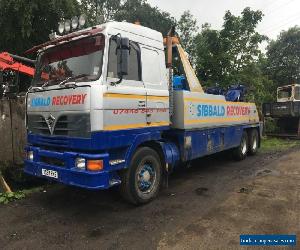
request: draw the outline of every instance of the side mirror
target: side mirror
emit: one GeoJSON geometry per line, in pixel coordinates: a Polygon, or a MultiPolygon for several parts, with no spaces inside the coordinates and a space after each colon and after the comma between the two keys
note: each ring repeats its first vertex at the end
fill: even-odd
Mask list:
{"type": "Polygon", "coordinates": [[[118,39],[117,56],[117,69],[118,77],[122,80],[124,75],[128,75],[129,67],[129,53],[130,49],[129,40],[128,38],[120,38],[118,39]]]}

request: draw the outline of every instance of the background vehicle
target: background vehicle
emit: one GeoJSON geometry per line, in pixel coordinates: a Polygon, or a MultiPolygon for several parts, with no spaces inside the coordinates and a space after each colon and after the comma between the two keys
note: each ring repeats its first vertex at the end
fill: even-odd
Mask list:
{"type": "Polygon", "coordinates": [[[163,177],[170,173],[180,164],[203,156],[230,149],[238,160],[242,160],[249,154],[255,154],[260,142],[260,124],[255,104],[242,102],[228,102],[223,95],[211,95],[204,92],[184,52],[177,39],[173,37],[174,30],[171,30],[164,41],[161,33],[142,26],[128,23],[109,22],[89,29],[74,32],[35,47],[27,52],[38,52],[37,71],[27,99],[27,125],[28,133],[27,158],[25,162],[25,172],[36,176],[48,178],[67,184],[90,189],[106,189],[119,184],[121,195],[133,204],[142,204],[150,201],[157,195],[162,183],[163,177]],[[179,76],[184,84],[173,89],[173,83],[179,76]],[[173,60],[176,60],[176,75],[173,75],[173,60]],[[166,44],[167,63],[165,59],[165,46],[166,44]],[[43,75],[50,76],[46,79],[43,75]]]}
{"type": "Polygon", "coordinates": [[[7,52],[1,52],[0,55],[0,99],[3,95],[7,96],[11,96],[23,90],[25,92],[27,91],[28,85],[24,84],[20,87],[19,81],[20,73],[28,77],[29,79],[33,77],[35,72],[34,67],[28,66],[20,62],[23,62],[27,64],[34,65],[35,61],[26,58],[11,54],[7,52]]]}
{"type": "Polygon", "coordinates": [[[300,138],[300,84],[291,84],[293,85],[288,85],[277,88],[277,102],[273,103],[267,103],[263,104],[263,113],[264,117],[270,117],[274,119],[278,127],[279,131],[276,133],[269,133],[270,135],[286,137],[300,138]]]}

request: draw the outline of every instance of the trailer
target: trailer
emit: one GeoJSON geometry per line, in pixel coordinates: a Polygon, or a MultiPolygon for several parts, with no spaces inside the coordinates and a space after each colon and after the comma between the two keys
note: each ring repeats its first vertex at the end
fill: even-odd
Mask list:
{"type": "Polygon", "coordinates": [[[27,95],[27,116],[26,123],[28,134],[28,143],[26,147],[25,173],[88,189],[106,189],[119,185],[121,195],[128,201],[135,204],[145,204],[156,197],[163,183],[163,178],[169,174],[182,164],[197,158],[227,150],[232,152],[237,160],[244,160],[246,156],[255,154],[260,144],[261,126],[255,104],[244,102],[227,102],[224,96],[205,93],[172,29],[165,40],[160,32],[139,25],[123,22],[110,22],[82,30],[76,30],[31,49],[27,53],[38,53],[37,69],[33,83],[27,95]],[[43,79],[42,74],[49,75],[48,79],[43,79]],[[176,89],[172,86],[176,81],[176,89]]]}
{"type": "Polygon", "coordinates": [[[300,85],[298,84],[285,85],[287,86],[278,87],[277,92],[277,102],[271,103],[263,103],[263,114],[266,119],[270,118],[274,120],[276,125],[277,125],[278,131],[267,132],[268,135],[272,136],[289,138],[300,139],[300,85]]]}

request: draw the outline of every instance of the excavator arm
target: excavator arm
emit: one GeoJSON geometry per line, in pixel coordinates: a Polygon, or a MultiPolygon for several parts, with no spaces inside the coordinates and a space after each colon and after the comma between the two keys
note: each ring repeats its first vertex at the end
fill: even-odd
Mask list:
{"type": "Polygon", "coordinates": [[[13,71],[22,73],[31,77],[33,77],[35,72],[35,69],[32,67],[27,66],[15,60],[16,59],[20,59],[27,62],[34,63],[34,61],[32,61],[29,59],[11,55],[7,52],[4,52],[0,53],[0,71],[11,70],[13,71]]]}

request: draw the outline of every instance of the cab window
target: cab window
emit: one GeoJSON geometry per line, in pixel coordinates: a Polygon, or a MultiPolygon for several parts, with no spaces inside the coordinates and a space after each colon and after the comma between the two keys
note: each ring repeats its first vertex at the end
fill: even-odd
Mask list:
{"type": "Polygon", "coordinates": [[[147,83],[149,83],[153,85],[160,85],[161,83],[161,74],[160,59],[159,54],[157,51],[144,47],[142,49],[142,61],[146,63],[143,63],[143,81],[147,83]]]}
{"type": "MultiPolygon", "coordinates": [[[[123,76],[123,79],[128,80],[142,81],[141,80],[141,70],[140,53],[140,49],[138,44],[134,42],[130,41],[129,63],[129,68],[128,75],[123,76]]],[[[111,39],[110,40],[109,54],[108,65],[108,70],[107,77],[112,78],[118,78],[117,69],[117,43],[115,40],[111,39]]]]}
{"type": "Polygon", "coordinates": [[[289,98],[292,96],[292,87],[288,86],[290,87],[285,87],[281,89],[278,90],[278,99],[289,98]]]}
{"type": "Polygon", "coordinates": [[[300,87],[295,87],[295,96],[294,96],[296,100],[300,100],[300,87]]]}

